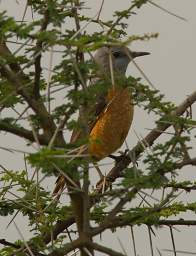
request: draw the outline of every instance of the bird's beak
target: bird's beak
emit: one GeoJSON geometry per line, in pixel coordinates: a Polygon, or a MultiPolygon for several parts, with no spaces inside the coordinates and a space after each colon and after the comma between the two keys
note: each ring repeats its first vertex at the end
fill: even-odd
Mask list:
{"type": "Polygon", "coordinates": [[[133,59],[134,58],[141,56],[149,55],[151,53],[147,52],[138,52],[130,51],[130,55],[133,59]]]}

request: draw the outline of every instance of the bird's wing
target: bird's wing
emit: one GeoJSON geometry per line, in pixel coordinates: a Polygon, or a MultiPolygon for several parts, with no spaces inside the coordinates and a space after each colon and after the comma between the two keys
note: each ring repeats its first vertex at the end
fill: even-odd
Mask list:
{"type": "MultiPolygon", "coordinates": [[[[97,96],[97,99],[94,105],[88,108],[88,117],[91,117],[89,121],[88,119],[88,127],[89,133],[93,128],[100,116],[105,110],[106,109],[108,104],[106,94],[105,96],[103,92],[101,95],[97,96]]],[[[65,184],[66,181],[64,176],[61,174],[60,174],[56,181],[56,185],[54,190],[53,191],[53,196],[56,196],[57,199],[59,199],[62,192],[64,188],[65,184]]],[[[74,143],[76,142],[84,136],[85,136],[83,130],[78,128],[73,130],[70,140],[70,143],[74,143]]],[[[78,122],[82,121],[81,120],[81,113],[79,112],[78,122]]]]}
{"type": "MultiPolygon", "coordinates": [[[[90,132],[99,118],[99,117],[104,111],[108,104],[107,98],[103,93],[100,95],[98,95],[96,101],[94,105],[89,107],[88,111],[87,109],[88,115],[86,116],[90,119],[88,121],[87,119],[88,125],[88,131],[90,132]]],[[[75,129],[74,129],[71,136],[70,143],[74,143],[78,141],[83,135],[82,129],[77,129],[79,128],[75,129]]],[[[81,121],[81,113],[79,113],[78,122],[79,124],[81,121]]]]}

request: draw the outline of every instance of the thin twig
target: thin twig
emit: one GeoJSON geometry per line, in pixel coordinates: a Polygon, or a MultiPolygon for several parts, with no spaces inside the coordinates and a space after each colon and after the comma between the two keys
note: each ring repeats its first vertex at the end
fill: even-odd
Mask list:
{"type": "Polygon", "coordinates": [[[153,247],[152,238],[151,234],[151,230],[149,226],[148,227],[148,231],[150,243],[151,255],[152,256],[154,256],[153,247]]]}
{"type": "Polygon", "coordinates": [[[117,237],[117,239],[124,254],[125,255],[127,256],[127,254],[123,244],[119,237],[117,237]]]}
{"type": "Polygon", "coordinates": [[[177,256],[176,251],[174,238],[173,233],[172,227],[170,225],[169,229],[170,227],[170,233],[172,241],[173,250],[174,254],[174,256],[177,256]]]}
{"type": "MultiPolygon", "coordinates": [[[[195,256],[196,254],[196,252],[185,251],[181,250],[177,250],[176,253],[180,254],[179,253],[183,254],[183,256],[186,255],[194,255],[195,256]]],[[[164,249],[161,251],[169,252],[173,252],[173,250],[168,249],[164,249]]]]}
{"type": "Polygon", "coordinates": [[[28,6],[28,2],[27,0],[25,7],[21,21],[21,25],[24,21],[24,20],[27,10],[28,6]]]}
{"type": "Polygon", "coordinates": [[[114,76],[113,61],[112,56],[111,49],[109,49],[109,62],[110,74],[111,78],[112,88],[115,89],[115,83],[114,76]]]}
{"type": "Polygon", "coordinates": [[[80,190],[80,188],[77,183],[73,182],[75,181],[73,180],[64,172],[54,163],[51,164],[55,167],[55,168],[58,172],[59,170],[59,173],[65,177],[70,183],[71,184],[72,184],[74,188],[80,190]]]}
{"type": "Polygon", "coordinates": [[[105,0],[102,0],[102,2],[97,16],[97,21],[99,21],[100,17],[103,7],[105,0]]]}
{"type": "Polygon", "coordinates": [[[22,233],[14,221],[14,225],[21,238],[23,241],[26,248],[31,256],[35,256],[31,250],[27,242],[26,242],[22,233]]]}
{"type": "Polygon", "coordinates": [[[133,244],[134,256],[137,256],[136,247],[135,238],[133,228],[133,226],[130,227],[131,229],[132,242],[133,244]]]}
{"type": "Polygon", "coordinates": [[[96,250],[104,253],[111,256],[127,256],[123,254],[115,251],[109,248],[102,245],[96,244],[98,243],[89,242],[88,244],[93,248],[96,250]]]}
{"type": "Polygon", "coordinates": [[[175,17],[179,19],[185,21],[189,21],[187,19],[172,12],[159,5],[158,4],[153,2],[154,1],[149,0],[147,1],[156,7],[160,9],[168,14],[170,14],[170,15],[175,17]]]}
{"type": "MultiPolygon", "coordinates": [[[[41,55],[43,48],[43,41],[41,40],[37,40],[36,45],[34,61],[35,71],[34,83],[34,87],[33,89],[34,93],[33,94],[36,99],[40,97],[40,80],[42,68],[41,67],[41,55]]],[[[49,11],[47,5],[45,10],[43,19],[39,33],[40,32],[46,31],[49,23],[49,11]]]]}
{"type": "Polygon", "coordinates": [[[52,71],[51,73],[52,68],[53,58],[53,52],[54,54],[53,49],[53,47],[51,47],[50,51],[49,66],[48,78],[47,83],[47,87],[46,85],[47,91],[47,96],[48,106],[48,110],[49,114],[51,112],[50,101],[50,87],[51,77],[52,71]]]}

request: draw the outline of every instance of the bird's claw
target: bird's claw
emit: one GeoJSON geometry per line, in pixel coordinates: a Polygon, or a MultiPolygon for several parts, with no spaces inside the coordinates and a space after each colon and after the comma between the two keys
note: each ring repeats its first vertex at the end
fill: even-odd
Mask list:
{"type": "Polygon", "coordinates": [[[119,152],[122,153],[118,156],[111,155],[107,156],[115,160],[116,163],[120,162],[122,160],[126,157],[127,157],[127,155],[129,151],[127,148],[124,152],[119,152]]]}

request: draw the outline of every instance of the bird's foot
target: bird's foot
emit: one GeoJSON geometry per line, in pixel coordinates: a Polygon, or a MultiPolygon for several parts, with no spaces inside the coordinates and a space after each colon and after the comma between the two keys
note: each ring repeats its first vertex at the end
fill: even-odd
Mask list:
{"type": "Polygon", "coordinates": [[[126,157],[127,157],[127,155],[129,151],[127,148],[124,152],[119,152],[122,153],[118,156],[111,155],[107,156],[115,160],[116,163],[120,162],[122,160],[126,157]]]}
{"type": "Polygon", "coordinates": [[[101,193],[103,194],[109,187],[111,190],[112,186],[111,188],[112,185],[111,180],[110,182],[108,178],[107,180],[107,176],[103,176],[102,179],[101,178],[99,182],[97,182],[96,187],[97,192],[101,193]]]}

